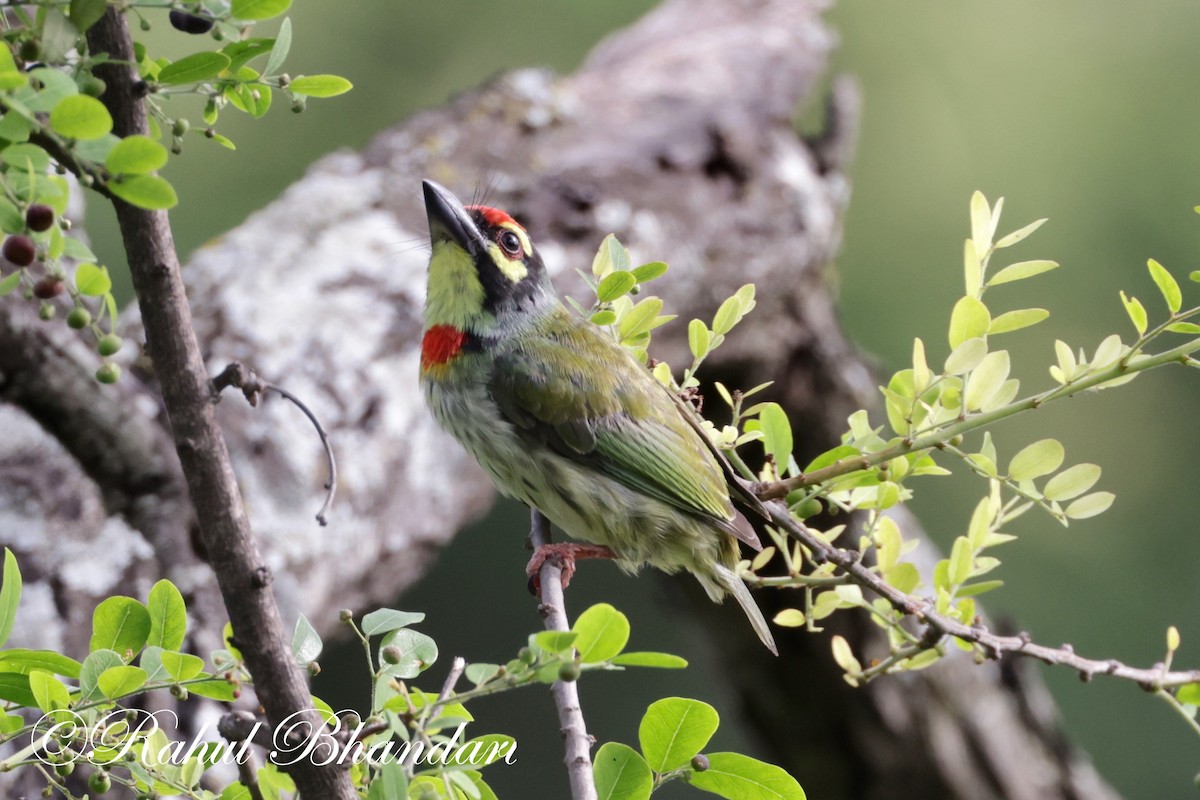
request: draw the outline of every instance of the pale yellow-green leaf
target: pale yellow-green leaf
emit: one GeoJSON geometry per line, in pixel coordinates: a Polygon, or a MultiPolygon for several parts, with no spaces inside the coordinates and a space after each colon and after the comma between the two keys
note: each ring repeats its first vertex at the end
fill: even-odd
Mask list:
{"type": "Polygon", "coordinates": [[[1124,291],[1120,291],[1120,296],[1125,309],[1135,328],[1140,336],[1144,334],[1147,328],[1147,315],[1143,305],[1134,297],[1128,297],[1124,291]]]}
{"type": "Polygon", "coordinates": [[[776,548],[773,546],[768,546],[755,556],[751,563],[751,570],[756,571],[761,569],[769,563],[776,553],[776,548]]]}
{"type": "Polygon", "coordinates": [[[896,564],[901,554],[902,538],[898,525],[889,517],[880,517],[875,533],[877,552],[877,561],[881,572],[886,573],[892,566],[896,564]]]}
{"type": "Polygon", "coordinates": [[[979,191],[975,191],[971,198],[970,206],[971,228],[971,236],[977,253],[983,254],[987,252],[991,244],[991,234],[992,214],[985,196],[979,191]]]}
{"type": "Polygon", "coordinates": [[[833,655],[836,663],[847,673],[856,674],[861,672],[862,668],[859,662],[854,656],[849,644],[846,639],[839,635],[832,636],[831,644],[833,655]]]}
{"type": "Polygon", "coordinates": [[[794,608],[789,608],[781,611],[774,616],[773,623],[781,627],[802,627],[805,623],[805,618],[803,612],[794,608]]]}
{"type": "Polygon", "coordinates": [[[1168,628],[1166,640],[1167,642],[1167,650],[1172,653],[1178,649],[1181,642],[1181,638],[1178,629],[1173,625],[1168,628]]]}
{"type": "Polygon", "coordinates": [[[1018,243],[1034,232],[1048,220],[1043,218],[1029,224],[1012,233],[1006,235],[996,242],[995,247],[997,249],[1009,247],[1018,243]]]}
{"type": "Polygon", "coordinates": [[[1070,346],[1061,340],[1056,340],[1055,345],[1055,350],[1058,362],[1058,366],[1061,372],[1063,377],[1060,382],[1065,382],[1070,381],[1075,376],[1077,364],[1074,354],[1070,346]]]}
{"type": "Polygon", "coordinates": [[[988,400],[982,405],[980,410],[987,411],[1001,407],[1013,401],[1019,392],[1020,384],[1019,380],[1011,378],[1004,382],[998,391],[988,400]]]}
{"type": "Polygon", "coordinates": [[[1114,493],[1102,491],[1085,495],[1074,501],[1068,506],[1065,512],[1067,517],[1078,520],[1096,516],[1107,510],[1112,504],[1115,498],[1114,493]]]}
{"type": "Polygon", "coordinates": [[[961,585],[970,577],[973,557],[973,552],[970,542],[963,536],[956,539],[952,548],[948,566],[948,578],[953,586],[961,585]]]}
{"type": "Polygon", "coordinates": [[[1047,319],[1051,315],[1048,310],[1037,308],[1029,308],[1006,312],[994,318],[991,323],[988,330],[988,334],[1001,334],[1029,327],[1047,319]]]}
{"type": "Polygon", "coordinates": [[[1090,365],[1093,370],[1101,370],[1117,362],[1124,353],[1124,347],[1118,334],[1112,334],[1104,339],[1097,349],[1090,365]]]}
{"type": "Polygon", "coordinates": [[[989,477],[994,477],[998,476],[998,468],[992,460],[980,453],[968,454],[967,459],[985,474],[989,477]]]}
{"type": "Polygon", "coordinates": [[[1148,268],[1151,276],[1161,293],[1171,313],[1175,313],[1180,310],[1182,299],[1180,287],[1175,279],[1160,263],[1153,259],[1148,259],[1148,268]]]}
{"type": "Polygon", "coordinates": [[[1098,465],[1087,463],[1082,463],[1073,466],[1052,477],[1046,484],[1043,490],[1043,495],[1047,500],[1056,501],[1062,501],[1071,499],[1080,495],[1092,488],[1101,476],[1101,469],[1098,465]]]}
{"type": "Polygon", "coordinates": [[[1053,270],[1059,266],[1057,262],[1050,260],[1032,260],[1015,263],[1005,267],[994,274],[987,283],[990,287],[1028,278],[1053,270]]]}
{"type": "Polygon", "coordinates": [[[924,345],[920,338],[914,338],[912,359],[913,361],[913,377],[914,389],[918,395],[929,385],[931,378],[931,372],[926,360],[924,345]]]}
{"type": "Polygon", "coordinates": [[[966,339],[954,348],[944,364],[944,372],[951,375],[966,373],[976,368],[982,361],[987,354],[987,347],[986,340],[981,337],[966,339]]]}
{"type": "Polygon", "coordinates": [[[966,340],[986,335],[991,322],[990,314],[986,306],[979,300],[973,297],[962,297],[956,304],[952,312],[948,338],[950,346],[954,348],[966,340]]]}
{"type": "Polygon", "coordinates": [[[834,587],[834,592],[840,600],[843,607],[857,607],[863,603],[863,597],[861,588],[854,584],[846,584],[834,587]]]}
{"type": "Polygon", "coordinates": [[[988,498],[984,498],[977,505],[972,515],[968,529],[968,540],[971,547],[976,550],[983,549],[992,517],[992,507],[988,498]]]}
{"type": "Polygon", "coordinates": [[[972,239],[966,239],[964,243],[964,274],[965,296],[979,297],[983,282],[983,267],[980,256],[975,243],[972,239]]]}
{"type": "Polygon", "coordinates": [[[1012,458],[1009,465],[1009,476],[1012,480],[1019,481],[1032,479],[1046,475],[1058,469],[1061,465],[1065,456],[1063,445],[1055,439],[1042,439],[1025,447],[1012,458]]]}
{"type": "Polygon", "coordinates": [[[1010,371],[1010,357],[1008,351],[997,351],[988,354],[970,375],[963,393],[963,402],[967,411],[976,411],[985,406],[1000,390],[1007,379],[1010,371]]]}

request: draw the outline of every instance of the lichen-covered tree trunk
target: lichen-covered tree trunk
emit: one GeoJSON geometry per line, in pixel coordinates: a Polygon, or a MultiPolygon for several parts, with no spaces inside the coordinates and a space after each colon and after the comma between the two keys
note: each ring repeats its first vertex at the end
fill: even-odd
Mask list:
{"type": "MultiPolygon", "coordinates": [[[[197,325],[213,373],[236,358],[308,401],[330,431],[342,461],[338,507],[329,529],[313,523],[325,477],[323,456],[307,422],[294,408],[273,399],[257,410],[229,397],[221,410],[243,491],[286,615],[302,611],[327,630],[337,609],[383,603],[423,574],[435,552],[490,506],[494,493],[484,474],[426,415],[415,381],[426,251],[402,246],[425,233],[419,180],[428,176],[467,196],[480,186],[530,228],[562,291],[581,293],[572,268],[587,266],[601,236],[614,231],[638,256],[672,263],[658,290],[681,316],[710,316],[721,299],[746,282],[758,284],[758,307],[707,367],[707,376],[738,387],[771,380],[808,452],[832,446],[852,410],[875,405],[874,379],[838,327],[826,274],[837,251],[850,190],[845,168],[852,146],[858,100],[852,82],[834,80],[825,133],[810,142],[797,136],[791,120],[803,103],[817,103],[834,38],[819,16],[824,4],[802,0],[670,0],[636,24],[601,43],[575,75],[560,77],[534,70],[514,72],[381,134],[365,152],[329,155],[271,205],[194,258],[186,270],[197,325]]],[[[157,577],[171,576],[190,597],[197,647],[210,647],[224,617],[216,590],[189,538],[190,513],[153,387],[130,380],[103,392],[90,383],[91,357],[64,332],[38,325],[20,299],[0,301],[0,466],[0,541],[17,552],[26,573],[26,595],[16,634],[23,645],[84,649],[93,605],[111,592],[144,593],[157,577]]],[[[811,796],[826,798],[1103,798],[1115,795],[1059,734],[1052,702],[1039,681],[1014,663],[977,667],[966,657],[854,691],[844,684],[822,636],[783,633],[779,660],[765,658],[748,632],[726,652],[730,678],[777,761],[800,775],[811,796]]],[[[681,324],[657,334],[654,355],[680,364],[687,350],[681,324]]],[[[859,652],[882,648],[873,625],[857,618],[838,623],[859,652]]],[[[698,614],[737,614],[699,601],[698,614]]],[[[126,333],[138,338],[136,312],[126,333]]]]}

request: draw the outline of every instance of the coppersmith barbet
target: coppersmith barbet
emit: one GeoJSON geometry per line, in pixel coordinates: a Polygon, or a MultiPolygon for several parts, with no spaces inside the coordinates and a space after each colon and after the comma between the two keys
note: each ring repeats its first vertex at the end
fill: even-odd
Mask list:
{"type": "Polygon", "coordinates": [[[572,312],[558,300],[540,257],[524,228],[505,212],[487,206],[464,206],[448,191],[430,180],[422,184],[432,243],[419,377],[432,414],[488,471],[500,491],[540,510],[550,521],[574,539],[606,547],[622,569],[632,572],[645,563],[670,573],[686,570],[695,576],[713,601],[733,595],[764,645],[777,652],[766,622],[736,570],[739,539],[761,549],[751,525],[733,506],[719,455],[667,389],[606,332],[572,312]]]}

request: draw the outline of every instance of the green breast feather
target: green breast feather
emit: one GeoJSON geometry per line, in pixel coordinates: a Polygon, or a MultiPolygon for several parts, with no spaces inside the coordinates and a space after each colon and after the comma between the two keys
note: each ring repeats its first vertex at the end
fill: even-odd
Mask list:
{"type": "Polygon", "coordinates": [[[707,517],[727,529],[733,512],[722,468],[701,435],[685,420],[667,390],[617,344],[597,329],[560,308],[541,321],[536,330],[517,337],[504,352],[497,353],[489,388],[503,415],[533,444],[545,444],[564,456],[587,464],[634,489],[691,513],[707,517]]]}

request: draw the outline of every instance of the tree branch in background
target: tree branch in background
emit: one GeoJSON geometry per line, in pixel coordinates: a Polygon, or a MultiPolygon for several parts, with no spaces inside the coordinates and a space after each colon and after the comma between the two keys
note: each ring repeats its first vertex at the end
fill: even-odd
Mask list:
{"type": "MultiPolygon", "coordinates": [[[[564,762],[567,767],[572,800],[597,800],[591,756],[592,737],[588,734],[582,712],[576,681],[559,680],[554,683],[551,690],[557,711],[565,746],[564,762]]],[[[544,620],[546,630],[561,631],[570,630],[562,584],[563,571],[557,557],[551,556],[542,564],[538,576],[541,588],[541,603],[538,609],[544,620]]],[[[531,509],[530,541],[535,551],[551,542],[549,521],[537,509],[531,509]]]]}
{"type": "MultiPolygon", "coordinates": [[[[141,210],[118,200],[114,204],[145,328],[147,348],[160,384],[177,451],[188,484],[203,540],[237,638],[269,721],[277,728],[289,717],[304,711],[312,736],[325,729],[322,717],[312,708],[307,686],[292,656],[270,586],[270,575],[254,542],[223,437],[215,419],[210,384],[194,329],[166,212],[141,210]]],[[[121,137],[148,132],[145,108],[138,94],[132,42],[124,15],[109,7],[103,18],[87,31],[88,44],[92,55],[107,54],[113,61],[95,70],[108,86],[103,99],[114,120],[114,132],[121,137]]],[[[346,773],[338,769],[320,769],[310,759],[301,759],[291,768],[298,790],[307,797],[352,800],[357,796],[346,773]]]]}

